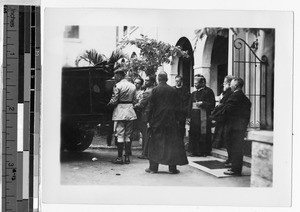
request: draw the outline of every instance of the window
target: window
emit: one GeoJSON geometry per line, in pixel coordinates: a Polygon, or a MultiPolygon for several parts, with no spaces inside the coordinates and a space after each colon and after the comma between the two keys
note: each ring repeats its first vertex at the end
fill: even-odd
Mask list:
{"type": "Polygon", "coordinates": [[[64,38],[71,39],[79,39],[79,26],[74,25],[72,26],[66,26],[65,29],[64,34],[64,38]]]}

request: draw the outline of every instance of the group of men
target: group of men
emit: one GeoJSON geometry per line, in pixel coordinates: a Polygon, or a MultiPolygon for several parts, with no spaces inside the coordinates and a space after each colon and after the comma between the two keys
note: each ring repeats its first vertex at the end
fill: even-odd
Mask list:
{"type": "Polygon", "coordinates": [[[189,148],[190,156],[197,156],[204,157],[211,154],[212,147],[211,132],[212,125],[216,125],[214,140],[220,139],[225,141],[228,153],[228,159],[225,165],[230,168],[223,174],[234,175],[241,175],[243,158],[243,140],[250,117],[250,110],[251,104],[249,100],[242,91],[243,83],[243,79],[227,76],[224,80],[224,88],[221,101],[219,105],[215,108],[215,96],[213,91],[206,86],[206,80],[204,76],[200,75],[195,75],[194,80],[195,91],[190,94],[189,88],[183,86],[183,81],[181,76],[176,76],[175,80],[176,86],[172,87],[167,84],[168,78],[167,73],[163,71],[159,73],[157,77],[158,82],[157,86],[155,76],[146,76],[144,86],[142,78],[135,78],[134,84],[125,79],[125,72],[121,70],[116,70],[114,75],[116,82],[113,92],[113,95],[108,105],[114,107],[112,118],[115,123],[115,134],[117,139],[118,157],[112,162],[117,164],[130,163],[131,146],[130,145],[134,121],[142,135],[142,153],[139,158],[149,160],[149,167],[145,171],[149,173],[157,173],[159,164],[169,165],[169,173],[175,174],[180,173],[176,166],[188,164],[185,148],[184,140],[186,123],[188,122],[190,126],[189,135],[189,148]],[[124,161],[122,153],[125,146],[125,150],[124,161]]]}

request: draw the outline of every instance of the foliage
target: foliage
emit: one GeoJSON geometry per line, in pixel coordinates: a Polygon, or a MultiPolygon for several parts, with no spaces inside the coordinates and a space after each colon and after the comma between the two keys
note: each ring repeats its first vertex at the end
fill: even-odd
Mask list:
{"type": "Polygon", "coordinates": [[[127,59],[128,58],[127,55],[124,54],[120,49],[116,49],[116,50],[112,52],[110,57],[109,57],[107,61],[109,65],[110,64],[114,64],[119,61],[119,60],[123,58],[127,59]]]}
{"type": "Polygon", "coordinates": [[[154,74],[159,66],[161,66],[165,63],[169,64],[172,57],[189,57],[187,51],[183,51],[179,46],[173,46],[167,43],[153,39],[149,38],[145,35],[141,35],[141,38],[134,39],[132,40],[128,39],[121,41],[119,45],[121,49],[125,48],[128,45],[134,45],[140,49],[140,56],[131,58],[126,62],[124,63],[122,68],[129,70],[135,73],[142,71],[144,71],[148,74],[154,74]]]}
{"type": "Polygon", "coordinates": [[[208,36],[212,35],[217,36],[229,37],[228,36],[228,28],[213,28],[205,27],[207,28],[203,28],[195,30],[196,37],[202,39],[205,35],[208,36]]]}
{"type": "Polygon", "coordinates": [[[76,66],[79,66],[79,62],[82,60],[83,60],[89,63],[89,65],[90,65],[94,66],[107,60],[105,56],[105,55],[99,53],[94,49],[90,49],[92,50],[86,50],[84,54],[77,57],[76,61],[75,62],[76,66]]]}
{"type": "Polygon", "coordinates": [[[88,50],[82,55],[78,56],[75,62],[76,66],[78,67],[81,60],[87,61],[91,66],[100,66],[106,69],[105,70],[105,71],[110,73],[113,75],[115,68],[116,64],[118,64],[120,60],[124,58],[127,59],[127,56],[119,49],[112,51],[112,52],[109,58],[108,58],[104,55],[97,52],[96,50],[92,49],[93,50],[88,50]]]}
{"type": "Polygon", "coordinates": [[[228,28],[223,28],[219,27],[215,28],[205,27],[207,28],[196,29],[195,32],[196,38],[194,48],[194,52],[197,46],[197,42],[200,40],[198,39],[202,40],[203,37],[206,36],[219,36],[228,37],[228,28]]]}
{"type": "Polygon", "coordinates": [[[84,60],[93,66],[101,65],[106,67],[108,71],[113,72],[117,68],[122,69],[128,74],[133,77],[138,75],[143,71],[147,74],[155,74],[157,68],[165,63],[170,64],[173,57],[189,57],[187,51],[183,51],[179,46],[173,46],[167,43],[153,39],[148,38],[147,36],[141,35],[141,38],[131,40],[127,39],[120,42],[119,48],[112,52],[111,56],[107,59],[105,55],[98,53],[95,49],[88,50],[82,55],[77,58],[75,62],[78,67],[80,60],[84,60]],[[134,56],[130,58],[121,51],[128,45],[134,45],[140,49],[140,56],[134,56]],[[120,62],[121,58],[126,60],[124,62],[120,62]]]}

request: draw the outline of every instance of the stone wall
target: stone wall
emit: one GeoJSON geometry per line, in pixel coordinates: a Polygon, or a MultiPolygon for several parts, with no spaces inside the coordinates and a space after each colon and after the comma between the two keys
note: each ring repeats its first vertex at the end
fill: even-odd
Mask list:
{"type": "Polygon", "coordinates": [[[269,142],[253,141],[252,144],[252,152],[251,173],[251,187],[272,187],[273,181],[273,143],[269,142]]]}

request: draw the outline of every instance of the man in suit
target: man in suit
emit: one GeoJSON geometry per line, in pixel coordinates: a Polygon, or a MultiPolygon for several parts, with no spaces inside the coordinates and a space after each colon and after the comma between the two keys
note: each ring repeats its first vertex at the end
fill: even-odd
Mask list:
{"type": "Polygon", "coordinates": [[[211,154],[212,147],[211,138],[211,123],[209,117],[212,111],[215,106],[215,98],[214,93],[211,89],[206,86],[206,80],[203,75],[196,75],[194,79],[194,85],[197,91],[192,92],[190,100],[189,109],[190,126],[189,139],[189,151],[191,152],[190,156],[196,156],[205,157],[211,154]]]}
{"type": "Polygon", "coordinates": [[[118,146],[118,156],[115,160],[111,161],[116,164],[123,164],[123,160],[122,153],[123,155],[124,142],[125,144],[125,163],[128,164],[130,163],[129,156],[131,152],[131,148],[130,144],[133,125],[133,120],[136,120],[136,114],[133,108],[133,103],[135,100],[136,86],[135,88],[134,84],[125,79],[125,73],[122,69],[118,69],[114,72],[114,76],[116,83],[113,89],[113,94],[108,106],[113,106],[114,108],[112,116],[112,119],[115,123],[115,134],[117,138],[118,143],[117,148],[118,146]]]}
{"type": "Polygon", "coordinates": [[[177,116],[178,122],[178,127],[181,139],[184,140],[185,131],[186,131],[185,127],[186,123],[186,119],[188,111],[189,102],[190,94],[189,88],[188,88],[185,86],[183,84],[182,76],[178,75],[175,78],[175,83],[176,85],[174,86],[178,97],[179,99],[177,107],[178,113],[178,118],[177,116]]]}
{"type": "Polygon", "coordinates": [[[183,141],[179,138],[179,134],[177,129],[176,110],[177,100],[178,100],[175,89],[167,84],[168,77],[166,72],[163,71],[158,74],[158,86],[152,89],[152,94],[150,98],[149,119],[150,135],[148,149],[148,157],[150,165],[145,171],[148,173],[157,173],[159,164],[169,165],[169,172],[172,174],[178,174],[179,170],[177,169],[177,165],[183,165],[188,164],[183,141]]]}
{"type": "Polygon", "coordinates": [[[150,103],[149,105],[149,100],[151,96],[152,90],[154,87],[155,81],[155,77],[152,75],[147,75],[145,79],[145,89],[141,97],[141,99],[138,103],[134,105],[134,108],[135,110],[140,112],[141,114],[140,122],[139,123],[140,126],[139,127],[141,131],[142,135],[142,154],[137,158],[143,159],[147,159],[147,154],[148,140],[148,136],[147,132],[148,130],[147,123],[149,119],[149,109],[150,103]]]}
{"type": "Polygon", "coordinates": [[[228,146],[228,151],[230,151],[232,167],[223,173],[229,175],[237,175],[237,176],[241,175],[243,163],[243,147],[245,135],[250,118],[251,112],[251,103],[249,99],[245,95],[242,90],[244,82],[241,78],[234,78],[230,84],[231,89],[233,93],[230,95],[225,103],[224,109],[225,117],[225,135],[226,143],[228,146]]]}
{"type": "Polygon", "coordinates": [[[227,150],[228,154],[228,158],[225,164],[225,167],[231,167],[231,156],[224,138],[224,129],[225,125],[224,108],[225,103],[229,97],[232,93],[230,86],[231,81],[234,77],[229,75],[224,78],[223,87],[223,92],[220,94],[219,99],[219,103],[212,112],[211,117],[212,121],[215,125],[215,129],[213,139],[212,146],[215,148],[221,148],[225,146],[227,150]]]}

